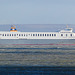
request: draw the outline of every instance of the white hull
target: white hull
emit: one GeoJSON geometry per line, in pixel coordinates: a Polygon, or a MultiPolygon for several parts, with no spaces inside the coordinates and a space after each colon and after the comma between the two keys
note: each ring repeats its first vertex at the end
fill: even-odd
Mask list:
{"type": "Polygon", "coordinates": [[[48,46],[57,45],[75,45],[75,33],[73,33],[71,28],[67,28],[67,30],[62,30],[59,32],[16,32],[18,31],[14,28],[16,27],[11,27],[11,31],[13,32],[5,32],[7,31],[2,32],[4,31],[0,32],[0,45],[4,45],[2,44],[7,45],[50,45],[48,46]]]}

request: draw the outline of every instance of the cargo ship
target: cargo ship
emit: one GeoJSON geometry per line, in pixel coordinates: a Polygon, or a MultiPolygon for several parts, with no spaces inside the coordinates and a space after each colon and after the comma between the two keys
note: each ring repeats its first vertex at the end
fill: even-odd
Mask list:
{"type": "Polygon", "coordinates": [[[0,45],[34,45],[39,46],[37,45],[41,46],[46,45],[50,46],[55,45],[73,45],[71,46],[75,45],[75,32],[74,34],[73,29],[68,27],[63,30],[62,30],[58,32],[23,32],[17,31],[16,27],[15,26],[11,26],[11,27],[10,31],[0,31],[0,45]]]}

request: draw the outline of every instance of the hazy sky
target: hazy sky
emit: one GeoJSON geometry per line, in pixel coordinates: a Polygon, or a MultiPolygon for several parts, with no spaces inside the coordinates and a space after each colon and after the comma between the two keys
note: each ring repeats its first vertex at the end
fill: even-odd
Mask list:
{"type": "Polygon", "coordinates": [[[0,0],[0,24],[75,24],[75,0],[0,0]]]}

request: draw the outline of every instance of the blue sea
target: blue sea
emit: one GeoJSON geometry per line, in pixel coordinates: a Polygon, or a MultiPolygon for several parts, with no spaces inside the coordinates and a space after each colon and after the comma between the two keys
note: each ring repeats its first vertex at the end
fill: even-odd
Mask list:
{"type": "MultiPolygon", "coordinates": [[[[47,47],[45,46],[40,48],[36,46],[37,47],[31,46],[33,47],[26,47],[22,46],[18,47],[16,45],[14,46],[11,45],[10,47],[8,46],[2,47],[4,46],[0,46],[0,75],[75,75],[75,47],[70,46],[64,47],[59,47],[61,46],[55,47],[47,47]]],[[[45,31],[58,31],[66,27],[66,25],[65,24],[59,25],[54,24],[54,25],[49,24],[45,25],[41,24],[43,25],[30,25],[30,27],[27,26],[29,25],[19,25],[17,24],[16,26],[18,30],[23,31],[39,31],[37,32],[42,31],[40,32],[45,31]]],[[[5,30],[6,32],[11,26],[9,25],[2,25],[0,29],[3,31],[5,30]]],[[[68,24],[70,25],[68,26],[74,29],[75,29],[75,26],[73,25],[68,24]]]]}
{"type": "Polygon", "coordinates": [[[27,48],[29,47],[25,48],[19,48],[15,47],[17,48],[10,47],[12,48],[7,47],[5,48],[1,47],[0,50],[0,75],[72,75],[70,74],[74,75],[75,73],[75,48],[61,48],[57,47],[51,48],[45,48],[45,45],[44,48],[37,48],[39,47],[35,48],[27,48]]]}

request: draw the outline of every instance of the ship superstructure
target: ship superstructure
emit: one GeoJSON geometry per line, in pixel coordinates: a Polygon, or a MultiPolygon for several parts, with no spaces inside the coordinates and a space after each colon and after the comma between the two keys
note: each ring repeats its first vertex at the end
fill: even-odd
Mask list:
{"type": "Polygon", "coordinates": [[[9,32],[4,31],[6,32],[0,31],[0,39],[75,39],[75,33],[73,33],[73,29],[71,28],[67,28],[64,30],[62,30],[58,32],[18,32],[15,26],[12,26],[9,32]]]}

